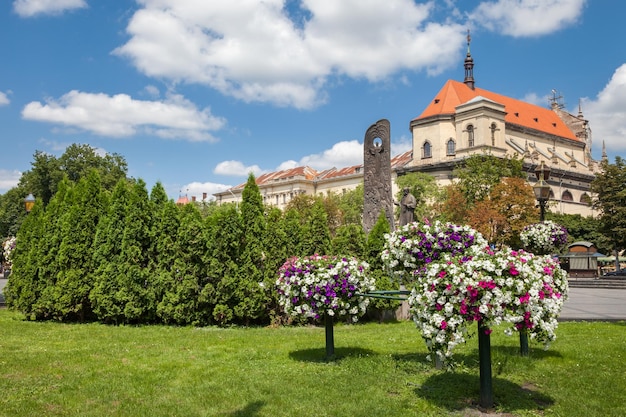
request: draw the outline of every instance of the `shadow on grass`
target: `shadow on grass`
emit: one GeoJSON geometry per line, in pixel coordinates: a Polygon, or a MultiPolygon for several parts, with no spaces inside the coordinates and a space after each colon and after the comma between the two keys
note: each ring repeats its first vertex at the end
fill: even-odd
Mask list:
{"type": "MultiPolygon", "coordinates": [[[[480,396],[480,379],[478,375],[450,372],[441,372],[429,376],[420,386],[415,389],[415,394],[439,407],[454,411],[470,408],[481,409],[479,404],[480,396]]],[[[494,405],[500,412],[511,412],[517,410],[542,410],[554,404],[554,399],[541,393],[535,386],[528,384],[521,386],[501,378],[493,378],[492,382],[494,405]]]]}
{"type": "Polygon", "coordinates": [[[225,416],[230,417],[252,417],[257,416],[260,410],[266,403],[262,401],[255,401],[248,404],[243,408],[239,410],[234,411],[225,415],[225,416]]]}
{"type": "Polygon", "coordinates": [[[289,352],[290,358],[298,361],[307,362],[318,362],[322,363],[331,361],[336,362],[348,357],[374,356],[378,354],[372,350],[355,347],[340,347],[335,349],[335,353],[334,358],[330,360],[326,358],[326,352],[325,348],[306,349],[289,352]]]}

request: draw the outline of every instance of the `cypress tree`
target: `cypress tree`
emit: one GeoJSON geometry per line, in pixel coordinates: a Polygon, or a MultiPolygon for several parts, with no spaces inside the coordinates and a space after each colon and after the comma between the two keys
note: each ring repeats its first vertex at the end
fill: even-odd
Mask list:
{"type": "Polygon", "coordinates": [[[16,246],[12,254],[12,264],[11,275],[3,291],[8,308],[22,312],[29,319],[36,319],[35,306],[45,285],[40,272],[40,245],[45,241],[42,237],[42,232],[45,224],[44,219],[45,215],[43,202],[37,201],[30,213],[26,217],[18,231],[16,238],[16,246]]]}
{"type": "Polygon", "coordinates": [[[173,286],[173,278],[172,271],[177,254],[177,238],[180,221],[179,217],[180,211],[172,199],[168,199],[165,189],[161,183],[157,182],[151,191],[150,198],[150,209],[153,214],[153,219],[151,233],[151,248],[148,257],[150,275],[151,277],[150,286],[157,308],[157,315],[163,319],[158,312],[159,305],[162,301],[166,291],[173,286]]]}
{"type": "Polygon", "coordinates": [[[94,257],[95,271],[92,276],[93,288],[90,294],[90,299],[93,310],[99,320],[106,323],[119,323],[124,321],[123,302],[118,298],[121,284],[120,277],[123,272],[122,257],[122,242],[123,242],[130,195],[130,187],[127,180],[119,180],[114,189],[106,213],[101,219],[96,231],[94,257]]]}
{"type": "Polygon", "coordinates": [[[54,286],[55,302],[55,315],[62,320],[71,320],[78,319],[82,322],[91,315],[91,306],[89,300],[89,294],[92,288],[92,283],[88,276],[94,271],[93,255],[93,246],[97,225],[103,209],[104,203],[101,194],[100,175],[93,169],[86,177],[81,178],[76,186],[72,187],[72,192],[67,195],[64,206],[65,213],[61,217],[61,242],[58,254],[58,265],[57,282],[54,286]]]}
{"type": "Polygon", "coordinates": [[[264,245],[267,225],[264,213],[264,207],[261,195],[253,174],[250,174],[242,193],[241,213],[242,221],[242,247],[239,265],[238,282],[236,289],[237,303],[234,308],[235,316],[247,324],[251,320],[260,319],[265,308],[267,301],[262,285],[264,278],[263,270],[265,266],[266,255],[264,245]]]}
{"type": "Polygon", "coordinates": [[[305,219],[305,223],[302,229],[303,238],[302,241],[302,254],[305,256],[309,256],[315,254],[325,255],[330,253],[331,246],[330,243],[330,234],[327,220],[327,216],[322,203],[320,200],[316,200],[311,209],[309,219],[305,219]]]}
{"type": "MultiPolygon", "coordinates": [[[[390,233],[390,226],[384,211],[381,211],[376,223],[367,236],[365,261],[370,265],[369,273],[375,280],[375,286],[377,290],[399,290],[399,285],[391,279],[384,269],[382,260],[380,256],[384,247],[385,239],[384,235],[390,233]]],[[[383,310],[396,310],[400,305],[399,301],[372,298],[369,309],[376,311],[379,321],[383,320],[383,310]]]]}
{"type": "Polygon", "coordinates": [[[206,249],[205,232],[201,215],[197,207],[191,204],[187,204],[181,208],[180,224],[176,241],[177,255],[173,263],[171,284],[166,290],[162,300],[158,306],[158,313],[165,323],[204,325],[210,324],[211,318],[211,309],[206,301],[199,299],[206,276],[206,269],[203,259],[206,249]]]}
{"type": "Polygon", "coordinates": [[[62,227],[63,215],[66,211],[67,204],[66,199],[70,199],[71,191],[74,186],[66,177],[58,185],[57,191],[49,202],[45,209],[37,258],[36,263],[40,281],[41,292],[33,308],[33,318],[42,319],[61,318],[58,313],[56,285],[60,270],[59,253],[63,236],[62,227]]]}
{"type": "Polygon", "coordinates": [[[237,289],[239,268],[238,267],[241,246],[242,230],[241,219],[235,205],[230,204],[219,208],[207,218],[207,249],[205,261],[208,266],[207,277],[208,281],[204,286],[201,296],[214,306],[212,314],[216,324],[225,325],[232,322],[235,317],[234,308],[237,303],[236,293],[237,289]]]}

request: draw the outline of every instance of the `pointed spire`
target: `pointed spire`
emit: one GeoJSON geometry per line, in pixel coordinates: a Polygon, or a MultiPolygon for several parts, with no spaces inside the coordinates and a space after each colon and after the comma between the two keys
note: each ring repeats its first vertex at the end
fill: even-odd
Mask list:
{"type": "Polygon", "coordinates": [[[581,99],[579,99],[578,110],[578,117],[582,119],[583,117],[583,115],[581,103],[581,99]]]}
{"type": "Polygon", "coordinates": [[[608,156],[606,150],[605,142],[603,139],[602,146],[602,161],[608,161],[608,156]]]}
{"type": "Polygon", "coordinates": [[[473,70],[474,64],[473,59],[470,52],[470,44],[471,40],[470,31],[468,28],[467,33],[467,53],[464,64],[465,70],[465,76],[464,83],[474,91],[475,85],[475,81],[473,75],[473,70]]]}

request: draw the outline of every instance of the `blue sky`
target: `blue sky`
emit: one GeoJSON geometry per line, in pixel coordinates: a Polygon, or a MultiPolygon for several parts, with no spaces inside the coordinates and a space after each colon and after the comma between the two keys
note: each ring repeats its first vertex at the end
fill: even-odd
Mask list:
{"type": "Polygon", "coordinates": [[[555,89],[568,110],[577,115],[579,102],[592,130],[594,159],[600,159],[604,141],[610,160],[626,151],[626,50],[622,45],[626,35],[626,2],[594,0],[502,0],[480,1],[454,0],[423,1],[403,0],[240,0],[218,1],[192,0],[7,0],[0,3],[0,194],[15,186],[22,172],[29,170],[36,150],[60,156],[71,143],[88,144],[101,151],[120,154],[127,160],[129,175],[146,181],[149,189],[160,180],[170,196],[211,194],[244,182],[249,172],[262,173],[305,164],[317,169],[362,164],[362,143],[366,128],[383,117],[390,120],[393,154],[410,149],[409,121],[419,115],[448,78],[463,81],[467,29],[471,30],[475,86],[544,106],[555,89]]]}

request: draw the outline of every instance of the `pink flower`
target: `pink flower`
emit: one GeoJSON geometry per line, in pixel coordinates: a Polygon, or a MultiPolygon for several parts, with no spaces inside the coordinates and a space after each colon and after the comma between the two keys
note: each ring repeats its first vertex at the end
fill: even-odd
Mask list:
{"type": "Polygon", "coordinates": [[[443,331],[444,330],[446,329],[448,324],[447,323],[444,319],[443,321],[441,321],[440,327],[443,331]]]}
{"type": "Polygon", "coordinates": [[[485,336],[486,335],[490,335],[492,333],[492,329],[488,328],[487,327],[484,331],[485,336]]]}
{"type": "Polygon", "coordinates": [[[514,267],[516,266],[511,266],[509,270],[509,272],[512,276],[516,276],[519,275],[519,271],[514,267]]]}

